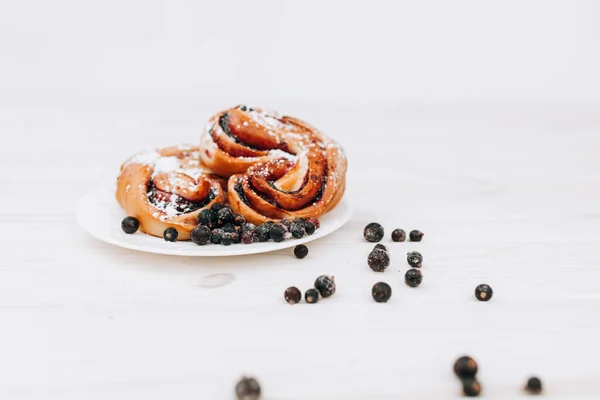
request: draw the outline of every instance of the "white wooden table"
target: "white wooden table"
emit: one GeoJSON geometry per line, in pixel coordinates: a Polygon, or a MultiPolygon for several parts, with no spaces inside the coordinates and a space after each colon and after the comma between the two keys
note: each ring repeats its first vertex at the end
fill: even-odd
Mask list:
{"type": "Polygon", "coordinates": [[[477,359],[486,399],[510,399],[525,396],[520,390],[529,375],[540,375],[546,388],[546,398],[600,399],[600,164],[598,154],[600,140],[598,114],[558,109],[539,109],[496,111],[489,109],[330,109],[285,105],[280,109],[307,119],[344,144],[350,161],[348,198],[356,209],[352,221],[337,233],[310,245],[310,257],[297,261],[290,250],[261,255],[221,259],[181,258],[137,253],[103,244],[87,236],[76,225],[73,214],[78,198],[98,184],[114,177],[122,160],[140,149],[197,140],[206,119],[226,103],[195,110],[181,105],[151,109],[124,104],[104,109],[79,108],[3,109],[0,114],[1,209],[0,320],[0,399],[70,399],[233,399],[233,386],[242,373],[256,376],[262,384],[266,400],[345,399],[435,399],[460,397],[459,385],[452,373],[453,360],[466,352],[477,359]],[[294,284],[305,291],[319,274],[334,274],[339,288],[334,298],[312,305],[289,306],[282,298],[285,288],[294,284]],[[391,247],[392,265],[383,275],[372,272],[365,263],[371,245],[361,238],[365,223],[379,220],[387,230],[385,244],[391,247]],[[415,249],[424,253],[424,283],[416,290],[404,286],[405,252],[415,249]],[[392,244],[388,236],[395,227],[425,231],[422,243],[392,244]],[[393,286],[393,297],[386,305],[371,300],[371,286],[382,279],[393,286]],[[478,283],[489,283],[495,291],[491,302],[476,302],[472,292],[478,283]]]}

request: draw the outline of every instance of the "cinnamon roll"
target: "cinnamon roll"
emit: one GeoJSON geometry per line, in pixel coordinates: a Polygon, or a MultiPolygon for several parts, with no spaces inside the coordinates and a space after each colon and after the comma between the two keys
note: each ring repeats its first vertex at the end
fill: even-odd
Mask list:
{"type": "Polygon", "coordinates": [[[343,148],[310,125],[298,119],[262,109],[239,106],[218,113],[210,119],[201,141],[201,159],[206,166],[219,175],[229,177],[228,186],[229,203],[234,212],[242,214],[248,221],[257,224],[270,220],[278,220],[283,218],[318,217],[335,207],[344,194],[347,162],[343,148]]]}
{"type": "Polygon", "coordinates": [[[139,219],[141,231],[151,235],[161,237],[166,229],[170,227],[177,229],[180,240],[188,240],[192,229],[197,225],[197,216],[202,209],[209,207],[216,202],[223,203],[227,201],[226,190],[226,181],[204,168],[200,159],[200,148],[188,146],[178,146],[136,155],[123,164],[118,180],[116,197],[119,203],[129,216],[139,219]]]}

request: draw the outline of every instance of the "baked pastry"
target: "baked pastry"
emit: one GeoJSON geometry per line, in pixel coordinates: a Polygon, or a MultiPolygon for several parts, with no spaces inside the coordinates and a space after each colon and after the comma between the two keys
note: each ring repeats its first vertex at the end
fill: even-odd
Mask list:
{"type": "Polygon", "coordinates": [[[200,211],[216,202],[223,203],[227,201],[226,190],[226,181],[205,169],[200,161],[200,149],[192,146],[178,146],[136,155],[123,164],[118,181],[116,198],[127,214],[138,219],[140,224],[140,230],[151,235],[161,237],[167,228],[175,228],[178,232],[180,240],[188,240],[192,229],[197,225],[197,218],[200,211]]]}
{"type": "Polygon", "coordinates": [[[310,125],[298,119],[257,108],[238,106],[219,113],[211,118],[201,140],[201,159],[208,168],[221,176],[230,177],[228,183],[228,195],[231,208],[254,224],[285,218],[318,217],[335,207],[345,192],[347,161],[343,149],[335,142],[310,125]]]}

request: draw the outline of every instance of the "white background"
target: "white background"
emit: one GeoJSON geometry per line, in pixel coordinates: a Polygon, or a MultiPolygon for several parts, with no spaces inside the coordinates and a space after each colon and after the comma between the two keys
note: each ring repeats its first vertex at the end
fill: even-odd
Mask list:
{"type": "Polygon", "coordinates": [[[519,388],[530,373],[542,376],[549,398],[599,398],[600,275],[599,150],[600,146],[600,3],[592,1],[492,1],[348,2],[328,1],[57,1],[26,0],[0,3],[0,194],[0,251],[0,397],[10,399],[230,399],[233,382],[243,373],[255,374],[265,386],[265,399],[332,399],[453,398],[460,392],[450,369],[455,357],[468,352],[478,359],[486,398],[506,399],[521,395],[519,388]],[[299,262],[288,252],[223,260],[159,257],[117,249],[94,241],[77,228],[72,214],[78,199],[95,185],[114,178],[122,161],[139,150],[182,142],[196,143],[209,115],[239,102],[270,107],[308,120],[344,144],[350,161],[348,198],[357,212],[345,229],[311,246],[311,257],[299,262]],[[371,246],[361,239],[362,227],[374,219],[388,228],[421,229],[427,233],[423,244],[394,244],[392,265],[384,275],[373,275],[364,262],[371,246]],[[289,307],[281,297],[289,284],[305,289],[321,273],[333,273],[338,281],[337,297],[317,305],[289,307]],[[414,291],[402,286],[403,252],[417,248],[425,254],[424,284],[414,291]],[[393,300],[384,306],[372,303],[368,290],[377,279],[394,284],[393,300]],[[490,303],[477,303],[471,291],[481,281],[493,285],[496,294],[490,303]]]}

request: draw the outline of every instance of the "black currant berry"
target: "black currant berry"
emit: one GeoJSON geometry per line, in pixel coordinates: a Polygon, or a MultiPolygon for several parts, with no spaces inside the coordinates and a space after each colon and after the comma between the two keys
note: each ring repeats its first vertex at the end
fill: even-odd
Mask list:
{"type": "Polygon", "coordinates": [[[391,237],[394,242],[404,242],[406,239],[406,234],[404,230],[400,229],[395,229],[392,233],[391,237]]]}
{"type": "Polygon", "coordinates": [[[205,245],[210,241],[212,232],[207,226],[199,225],[194,228],[191,232],[190,236],[193,243],[200,245],[205,245]]]}
{"type": "Polygon", "coordinates": [[[479,396],[481,391],[481,387],[478,381],[474,379],[467,378],[467,379],[462,380],[463,388],[463,394],[467,397],[477,397],[479,396]]]}
{"type": "Polygon", "coordinates": [[[287,302],[292,305],[300,302],[302,295],[299,289],[295,287],[288,287],[284,293],[284,297],[287,302]]]}
{"type": "Polygon", "coordinates": [[[309,235],[313,235],[316,230],[316,227],[312,222],[308,221],[305,224],[305,230],[308,236],[309,235]]]}
{"type": "Polygon", "coordinates": [[[423,277],[422,273],[419,269],[411,268],[406,272],[405,277],[405,282],[408,286],[413,287],[417,287],[422,283],[423,277]]]}
{"type": "Polygon", "coordinates": [[[227,206],[222,203],[214,203],[211,207],[212,210],[216,212],[217,212],[221,209],[227,206]]]}
{"type": "Polygon", "coordinates": [[[234,214],[230,207],[225,207],[221,209],[220,209],[217,214],[218,218],[218,223],[221,225],[234,222],[234,214]]]}
{"type": "Polygon", "coordinates": [[[178,236],[178,232],[175,228],[169,227],[171,228],[168,228],[164,231],[163,236],[164,240],[169,242],[173,242],[177,241],[178,236]]]}
{"type": "Polygon", "coordinates": [[[257,380],[253,378],[243,377],[237,384],[235,389],[237,400],[259,400],[261,396],[261,388],[257,380]]]}
{"type": "Polygon", "coordinates": [[[312,289],[308,289],[305,294],[305,301],[308,303],[313,304],[318,302],[319,298],[319,292],[316,290],[318,289],[310,288],[312,289]]]}
{"type": "Polygon", "coordinates": [[[245,232],[249,231],[253,231],[257,228],[256,227],[254,224],[250,223],[246,223],[242,225],[241,228],[240,227],[242,233],[245,232]]]}
{"type": "Polygon", "coordinates": [[[133,217],[127,217],[122,220],[121,226],[123,231],[128,234],[132,234],[136,233],[139,228],[139,222],[137,218],[133,217]]]}
{"type": "Polygon", "coordinates": [[[372,289],[372,295],[374,300],[379,303],[386,302],[391,298],[392,290],[388,284],[384,282],[379,282],[374,285],[372,289]]]}
{"type": "Polygon", "coordinates": [[[280,224],[275,224],[270,228],[269,233],[269,237],[275,242],[281,242],[285,240],[285,235],[287,231],[284,225],[280,224]]]}
{"type": "Polygon", "coordinates": [[[246,222],[244,215],[236,214],[234,216],[234,224],[237,226],[241,226],[245,224],[246,222]]]}
{"type": "Polygon", "coordinates": [[[386,246],[382,244],[376,244],[374,248],[374,249],[378,249],[383,250],[387,252],[388,250],[386,246]]]}
{"type": "Polygon", "coordinates": [[[241,243],[245,244],[249,244],[253,243],[254,239],[254,232],[252,231],[245,231],[247,232],[242,232],[241,236],[240,234],[240,239],[241,243]]]}
{"type": "Polygon", "coordinates": [[[290,232],[294,238],[299,239],[305,236],[306,235],[305,222],[296,220],[297,221],[294,221],[290,230],[290,232]]]}
{"type": "Polygon", "coordinates": [[[418,252],[414,251],[407,253],[407,261],[410,266],[414,268],[421,268],[422,266],[423,259],[422,255],[418,252]]]}
{"type": "Polygon", "coordinates": [[[529,378],[526,384],[525,389],[529,394],[533,394],[536,395],[541,393],[542,391],[542,384],[541,380],[537,377],[533,377],[529,378]]]}
{"type": "Polygon", "coordinates": [[[485,284],[481,284],[476,287],[475,292],[475,296],[478,300],[483,301],[488,301],[492,298],[493,294],[493,290],[492,289],[489,285],[485,284]]]}
{"type": "Polygon", "coordinates": [[[281,219],[280,223],[285,226],[288,231],[290,231],[293,223],[290,219],[284,218],[282,219],[281,219]]]}
{"type": "Polygon", "coordinates": [[[236,228],[234,224],[232,223],[226,223],[220,228],[225,232],[232,233],[236,231],[236,228]]]}
{"type": "Polygon", "coordinates": [[[323,298],[331,297],[334,293],[335,295],[336,287],[335,281],[333,276],[322,275],[317,278],[314,284],[314,286],[319,292],[323,298]]]}
{"type": "Polygon", "coordinates": [[[235,239],[235,233],[228,232],[224,232],[221,239],[221,245],[227,246],[232,245],[235,239]]]}
{"type": "Polygon", "coordinates": [[[301,259],[305,258],[308,254],[309,250],[308,250],[307,246],[303,245],[299,245],[294,248],[294,253],[297,258],[301,259]]]}
{"type": "Polygon", "coordinates": [[[384,236],[384,229],[380,224],[376,223],[370,223],[365,227],[364,232],[364,237],[367,241],[372,242],[377,242],[381,241],[384,236]]]}
{"type": "Polygon", "coordinates": [[[254,235],[258,242],[267,242],[269,239],[269,226],[265,223],[266,224],[259,225],[254,231],[254,235]]]}
{"type": "Polygon", "coordinates": [[[474,359],[468,356],[462,356],[455,361],[453,369],[456,375],[461,379],[465,379],[469,378],[474,379],[476,375],[478,370],[478,366],[474,359]]]}
{"type": "Polygon", "coordinates": [[[224,231],[220,229],[216,229],[212,230],[211,238],[211,242],[214,244],[221,244],[221,241],[224,234],[224,231]]]}
{"type": "Polygon", "coordinates": [[[388,252],[380,249],[375,249],[368,255],[368,264],[370,268],[374,271],[379,272],[383,272],[389,266],[390,262],[390,258],[388,252]]]}
{"type": "Polygon", "coordinates": [[[318,219],[314,217],[309,217],[311,218],[307,218],[307,222],[312,222],[315,226],[316,229],[319,229],[320,227],[320,223],[319,219],[318,219]]]}
{"type": "Polygon", "coordinates": [[[212,229],[216,226],[218,218],[217,216],[217,212],[212,209],[203,209],[198,215],[198,224],[207,226],[212,229]]]}
{"type": "Polygon", "coordinates": [[[420,231],[416,230],[412,230],[409,235],[410,241],[416,242],[420,242],[425,234],[420,231]]]}

